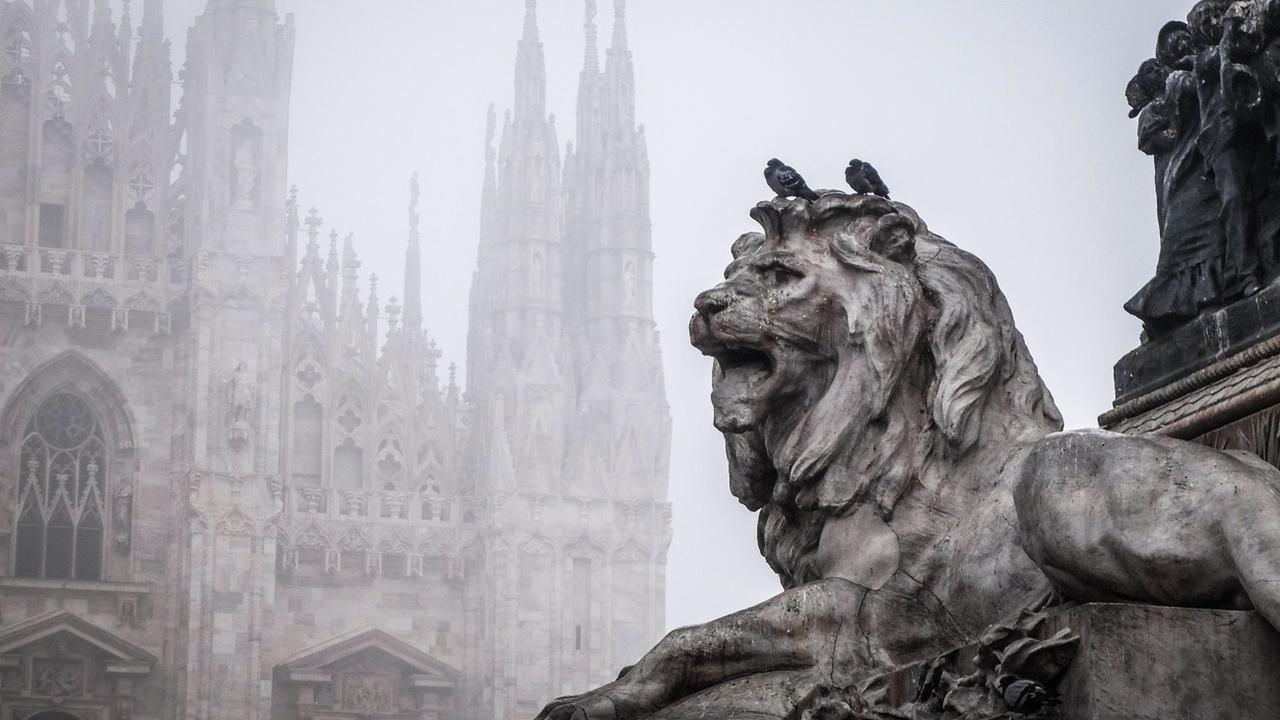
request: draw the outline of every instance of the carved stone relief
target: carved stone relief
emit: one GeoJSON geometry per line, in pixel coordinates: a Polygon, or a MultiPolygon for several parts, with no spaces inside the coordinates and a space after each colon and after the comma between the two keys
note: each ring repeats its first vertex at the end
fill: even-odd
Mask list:
{"type": "Polygon", "coordinates": [[[112,503],[113,528],[115,545],[121,552],[127,552],[131,545],[134,488],[132,481],[122,478],[113,494],[112,503]]]}

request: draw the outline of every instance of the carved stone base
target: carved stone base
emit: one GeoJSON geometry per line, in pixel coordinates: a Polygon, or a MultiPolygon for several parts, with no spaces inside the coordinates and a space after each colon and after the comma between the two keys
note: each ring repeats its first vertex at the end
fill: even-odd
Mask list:
{"type": "MultiPolygon", "coordinates": [[[[1280,406],[1280,337],[1273,337],[1227,356],[1180,379],[1127,400],[1118,400],[1114,408],[1099,418],[1099,424],[1106,429],[1133,434],[1154,433],[1190,440],[1200,439],[1219,447],[1229,447],[1205,436],[1280,406]]],[[[1238,449],[1255,449],[1244,445],[1235,444],[1228,446],[1238,449]]]]}
{"type": "MultiPolygon", "coordinates": [[[[1087,604],[1051,615],[1038,629],[1035,635],[1046,638],[1065,628],[1080,638],[1073,661],[1056,688],[1062,704],[1035,716],[1068,720],[1168,720],[1172,718],[1193,718],[1197,720],[1233,720],[1280,717],[1280,683],[1276,679],[1276,668],[1280,666],[1280,635],[1255,613],[1117,604],[1087,604]]],[[[881,707],[902,708],[920,697],[927,663],[900,669],[871,684],[882,689],[881,707]]],[[[972,671],[976,646],[959,650],[955,657],[960,672],[972,671]]]]}
{"type": "Polygon", "coordinates": [[[1049,624],[1070,628],[1081,637],[1078,653],[1060,688],[1063,698],[1063,717],[1072,720],[1166,720],[1170,718],[1195,718],[1199,720],[1230,720],[1280,717],[1280,685],[1275,676],[1280,662],[1280,636],[1256,613],[1126,605],[1085,605],[1052,618],[1049,624]]]}
{"type": "Polygon", "coordinates": [[[1221,309],[1203,314],[1166,337],[1145,344],[1126,355],[1114,366],[1117,403],[1126,403],[1177,381],[1280,334],[1280,283],[1268,286],[1255,294],[1221,309]]]}

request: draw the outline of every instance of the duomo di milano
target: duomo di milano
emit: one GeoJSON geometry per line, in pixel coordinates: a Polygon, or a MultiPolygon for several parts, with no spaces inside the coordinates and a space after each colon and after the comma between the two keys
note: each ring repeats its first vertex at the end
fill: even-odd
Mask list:
{"type": "Polygon", "coordinates": [[[410,188],[403,304],[358,284],[356,250],[301,210],[286,177],[294,28],[267,0],[211,0],[189,35],[180,99],[175,97],[160,0],[143,0],[114,20],[105,0],[0,0],[0,618],[0,720],[506,719],[533,716],[550,697],[599,685],[637,658],[662,632],[670,509],[666,501],[670,426],[653,315],[646,147],[637,125],[623,1],[616,0],[612,45],[598,61],[591,0],[574,142],[564,157],[545,102],[545,71],[533,0],[529,0],[517,57],[515,106],[503,122],[491,113],[478,259],[472,287],[465,392],[423,328],[420,288],[432,238],[420,236],[416,184],[410,188]]]}

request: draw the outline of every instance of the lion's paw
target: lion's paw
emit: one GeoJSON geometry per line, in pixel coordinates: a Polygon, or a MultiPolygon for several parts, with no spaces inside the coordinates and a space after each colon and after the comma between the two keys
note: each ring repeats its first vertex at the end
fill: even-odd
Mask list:
{"type": "Polygon", "coordinates": [[[614,703],[600,691],[596,691],[579,696],[564,697],[553,701],[537,716],[536,720],[621,720],[617,715],[614,703]]]}

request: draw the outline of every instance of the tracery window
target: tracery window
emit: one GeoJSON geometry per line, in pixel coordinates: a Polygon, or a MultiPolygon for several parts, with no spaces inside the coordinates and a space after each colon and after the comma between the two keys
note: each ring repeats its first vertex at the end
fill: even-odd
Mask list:
{"type": "Polygon", "coordinates": [[[81,396],[61,391],[45,399],[28,423],[20,453],[19,514],[17,525],[15,576],[30,578],[102,580],[106,485],[108,474],[106,446],[101,423],[81,396]]]}

